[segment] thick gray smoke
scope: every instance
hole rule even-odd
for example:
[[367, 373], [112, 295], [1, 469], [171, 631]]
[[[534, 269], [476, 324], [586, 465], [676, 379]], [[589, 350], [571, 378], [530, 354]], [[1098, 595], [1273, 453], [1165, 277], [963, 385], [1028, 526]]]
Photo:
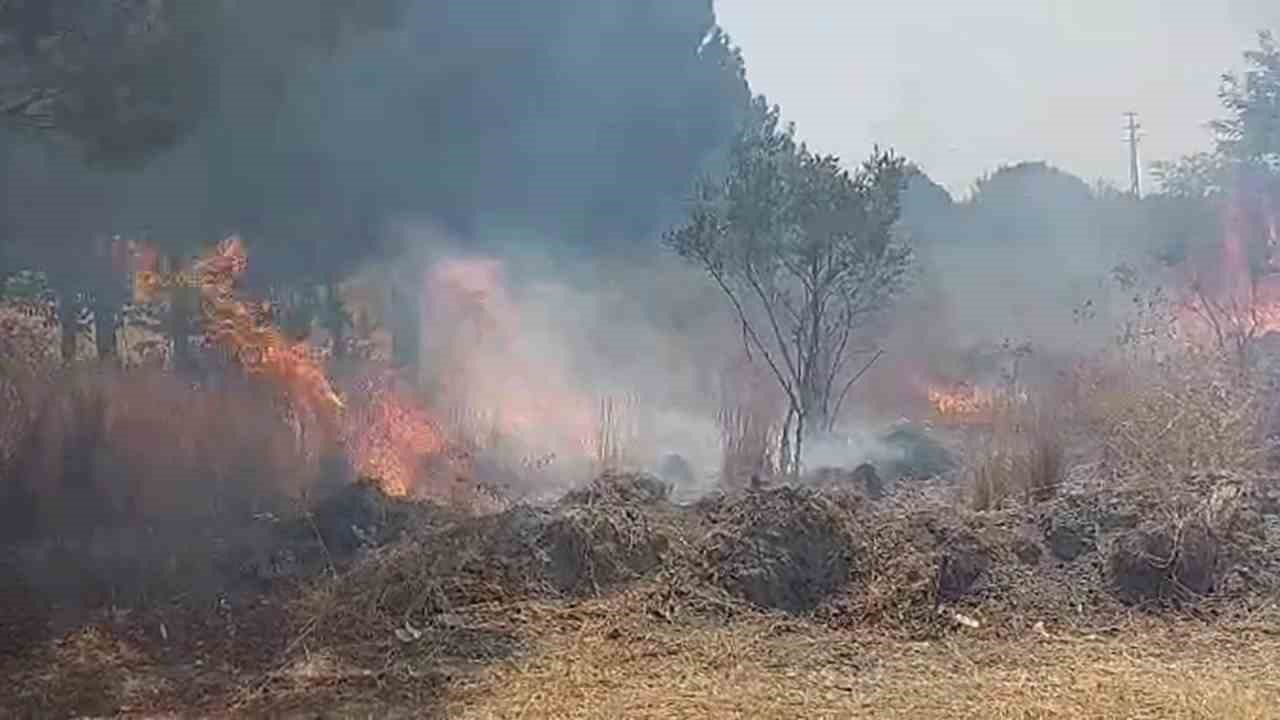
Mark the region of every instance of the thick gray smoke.
[[[860, 389], [859, 397], [882, 412], [902, 413], [905, 393], [920, 398], [931, 385], [959, 381], [996, 382], [1018, 373], [1023, 381], [1050, 380], [1066, 364], [1097, 352], [1116, 339], [1121, 325], [1134, 311], [1134, 292], [1117, 282], [1118, 272], [1153, 285], [1159, 281], [1162, 231], [1151, 226], [1151, 219], [1161, 212], [1155, 202], [1139, 202], [1106, 187], [1092, 187], [1075, 177], [1038, 161], [1001, 168], [978, 181], [968, 197], [956, 199], [922, 173], [912, 177], [904, 201], [903, 231], [911, 235], [917, 257], [916, 284], [898, 306], [886, 348], [888, 359], [874, 371]], [[1017, 348], [1026, 348], [1036, 357], [1016, 361]]]
[[[442, 374], [439, 343], [461, 319], [431, 304], [430, 278], [443, 265], [495, 268], [491, 284], [508, 294], [504, 316], [515, 351], [466, 364], [474, 376], [444, 378], [466, 392], [464, 412], [483, 412], [538, 385], [559, 383], [560, 400], [596, 411], [604, 399], [644, 398], [630, 413], [656, 429], [632, 448], [648, 462], [669, 451], [692, 457], [701, 472], [714, 469], [717, 372], [734, 341], [713, 288], [657, 248], [658, 235], [681, 216], [694, 181], [714, 166], [736, 131], [751, 97], [740, 57], [717, 27], [711, 0], [550, 0], [531, 4], [486, 0], [282, 0], [192, 4], [124, 2], [122, 16], [88, 12], [83, 0], [55, 0], [49, 17], [0, 18], [11, 39], [47, 35], [63, 25], [87, 30], [92, 40], [75, 48], [101, 61], [101, 69], [59, 68], [66, 91], [52, 130], [0, 136], [5, 188], [0, 227], [9, 237], [6, 267], [45, 269], [59, 294], [83, 293], [87, 278], [107, 270], [85, 248], [103, 236], [142, 237], [174, 256], [191, 256], [232, 231], [247, 239], [252, 290], [331, 282], [368, 268], [389, 268], [395, 290], [388, 304], [398, 346], [421, 350], [424, 375]], [[527, 436], [555, 447], [584, 433], [561, 417]], [[118, 87], [128, 103], [94, 105], [88, 85]], [[143, 73], [114, 59], [124, 54], [170, 68], [166, 73]], [[463, 359], [476, 361], [489, 345], [461, 342]]]
[[[342, 271], [381, 248], [382, 224], [410, 214], [430, 217], [462, 238], [476, 238], [495, 227], [532, 233], [591, 252], [636, 242], [676, 217], [691, 182], [729, 139], [749, 94], [737, 56], [718, 32], [709, 0], [652, 2], [563, 0], [521, 4], [470, 0], [383, 2], [374, 18], [360, 16], [362, 4], [337, 0], [309, 3], [284, 0], [268, 3], [227, 2], [199, 14], [173, 3], [169, 24], [192, 34], [197, 44], [167, 50], [159, 59], [184, 71], [129, 91], [147, 97], [171, 123], [125, 162], [89, 167], [98, 138], [75, 136], [36, 151], [27, 136], [5, 136], [5, 226], [9, 232], [46, 238], [149, 231], [156, 241], [184, 251], [234, 228], [254, 244], [257, 271], [274, 280]], [[122, 70], [94, 80], [124, 83], [133, 77]]]
[[[75, 293], [102, 269], [85, 249], [99, 235], [143, 236], [173, 255], [190, 255], [232, 230], [247, 238], [255, 289], [333, 281], [370, 267], [391, 268], [397, 341], [419, 353], [427, 375], [453, 361], [475, 377], [423, 378], [466, 389], [465, 405], [493, 406], [538, 384], [558, 385], [559, 400], [596, 412], [602, 399], [642, 398], [630, 411], [650, 429], [642, 453], [650, 461], [673, 452], [689, 457], [701, 476], [715, 470], [718, 437], [714, 414], [726, 404], [720, 372], [742, 343], [714, 286], [656, 249], [656, 235], [680, 218], [690, 186], [722, 157], [751, 99], [741, 59], [718, 29], [710, 0], [558, 0], [516, 4], [491, 0], [390, 0], [366, 5], [345, 0], [252, 2], [245, 0], [191, 10], [163, 1], [146, 7], [167, 8], [148, 29], [159, 38], [134, 54], [170, 72], [139, 73], [110, 62], [94, 73], [64, 77], [71, 98], [90, 81], [122, 90], [106, 124], [88, 122], [93, 102], [74, 104], [54, 131], [0, 137], [5, 189], [0, 214], [7, 268], [40, 266], [60, 291]], [[884, 387], [936, 353], [1009, 340], [1070, 352], [1104, 338], [1097, 326], [1077, 324], [1072, 310], [1088, 300], [1104, 306], [1107, 274], [1132, 249], [1116, 242], [1124, 229], [1111, 223], [1106, 200], [1074, 177], [1032, 163], [996, 172], [960, 203], [920, 175], [907, 198], [903, 227], [917, 243], [920, 283], [894, 315], [887, 359], [866, 382]], [[441, 339], [460, 318], [431, 297], [432, 279], [443, 268], [479, 273], [484, 289], [502, 289], [508, 347], [471, 342], [461, 359]], [[848, 464], [883, 453], [870, 433], [812, 446], [823, 464]], [[63, 12], [20, 23], [13, 37], [91, 15], [70, 13], [83, 0], [58, 0]], [[547, 445], [561, 445], [584, 434], [565, 415], [552, 424]], [[119, 31], [88, 47], [105, 52], [137, 35]], [[496, 377], [523, 375], [525, 384], [503, 385]], [[475, 362], [486, 347], [498, 367]], [[98, 127], [118, 130], [108, 143]]]

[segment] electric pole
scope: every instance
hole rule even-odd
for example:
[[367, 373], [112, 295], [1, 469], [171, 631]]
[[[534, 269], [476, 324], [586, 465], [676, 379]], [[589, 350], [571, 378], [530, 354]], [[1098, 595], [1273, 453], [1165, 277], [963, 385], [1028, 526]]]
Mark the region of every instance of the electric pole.
[[1138, 152], [1139, 134], [1141, 127], [1137, 120], [1137, 113], [1129, 112], [1124, 114], [1128, 121], [1126, 129], [1130, 155], [1130, 175], [1131, 185], [1130, 192], [1137, 199], [1141, 199], [1141, 179]]

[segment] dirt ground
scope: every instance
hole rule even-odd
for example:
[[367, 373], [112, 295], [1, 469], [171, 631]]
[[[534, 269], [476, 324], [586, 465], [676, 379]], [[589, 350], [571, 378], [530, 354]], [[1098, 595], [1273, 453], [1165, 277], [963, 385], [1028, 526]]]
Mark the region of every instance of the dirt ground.
[[[271, 718], [1028, 718], [1280, 718], [1280, 605], [1271, 580], [1277, 545], [1269, 535], [1240, 547], [1258, 549], [1216, 569], [1214, 595], [1153, 594], [1147, 602], [1127, 604], [1118, 600], [1104, 534], [1073, 545], [1058, 537], [1083, 517], [1110, 518], [1086, 495], [1042, 508], [1053, 523], [1030, 523], [1022, 510], [969, 516], [908, 498], [872, 506], [855, 496], [782, 487], [675, 508], [644, 478], [606, 478], [548, 508], [518, 507], [496, 515], [468, 518], [401, 507], [408, 528], [334, 568], [325, 552], [314, 569], [232, 593], [129, 610], [115, 605], [78, 616], [51, 614], [43, 599], [0, 585], [0, 717]], [[344, 547], [334, 530], [368, 524], [361, 537], [381, 534], [397, 506], [366, 514], [344, 506], [333, 521], [318, 511], [311, 526], [325, 548]], [[1180, 564], [1165, 563], [1159, 578], [1175, 578]], [[280, 547], [306, 554], [302, 541]]]
[[1280, 611], [1211, 622], [1137, 615], [1122, 624], [1099, 628], [1036, 625], [1029, 633], [998, 627], [959, 628], [926, 640], [868, 630], [844, 630], [782, 614], [748, 613], [724, 620], [666, 620], [647, 613], [642, 589], [605, 598], [576, 602], [527, 602], [473, 607], [447, 616], [409, 645], [411, 652], [393, 667], [356, 667], [323, 651], [297, 654], [292, 662], [229, 678], [225, 667], [154, 656], [141, 641], [93, 627], [63, 636], [48, 664], [7, 673], [7, 694], [29, 692], [26, 702], [4, 703], [6, 717], [283, 718], [869, 718], [1093, 719], [1263, 719], [1280, 717]]

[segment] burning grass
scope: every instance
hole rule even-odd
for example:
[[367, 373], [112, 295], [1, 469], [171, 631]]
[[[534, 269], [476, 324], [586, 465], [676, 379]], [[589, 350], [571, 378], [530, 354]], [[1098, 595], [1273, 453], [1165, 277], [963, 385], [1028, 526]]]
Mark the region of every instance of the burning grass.
[[[1075, 428], [1029, 399], [989, 408], [985, 424], [961, 423], [951, 430], [990, 437], [960, 489], [939, 480], [899, 483], [888, 497], [869, 499], [846, 487], [817, 490], [754, 483], [685, 507], [671, 503], [671, 488], [649, 477], [612, 472], [550, 504], [501, 504], [488, 514], [447, 509], [388, 495], [426, 486], [440, 502], [476, 460], [431, 465], [450, 453], [437, 427], [402, 388], [348, 393], [342, 416], [369, 434], [341, 443], [354, 460], [377, 458], [378, 477], [312, 505], [290, 504], [325, 473], [251, 379], [211, 392], [156, 373], [72, 375], [44, 401], [21, 477], [46, 479], [14, 497], [67, 510], [47, 525], [73, 530], [76, 512], [98, 509], [102, 523], [146, 528], [130, 541], [99, 532], [86, 536], [83, 548], [160, 546], [167, 555], [132, 578], [146, 579], [178, 555], [152, 516], [185, 533], [193, 548], [222, 548], [206, 566], [234, 575], [224, 561], [243, 549], [223, 536], [262, 539], [249, 563], [258, 575], [293, 557], [303, 586], [288, 595], [288, 634], [264, 630], [271, 650], [251, 661], [225, 661], [242, 680], [217, 680], [218, 701], [242, 712], [276, 715], [357, 698], [365, 715], [447, 702], [450, 714], [499, 717], [531, 699], [552, 714], [572, 710], [643, 716], [645, 701], [674, 714], [793, 715], [798, 712], [924, 717], [992, 711], [1086, 717], [1095, 707], [1076, 701], [1062, 688], [1098, 677], [1070, 669], [1070, 661], [1109, 662], [1085, 644], [1047, 643], [1045, 627], [1123, 623], [1133, 607], [1236, 615], [1265, 603], [1280, 586], [1278, 511], [1262, 480], [1259, 389], [1188, 354], [1084, 387], [1078, 409], [1107, 451], [1094, 483], [1067, 483], [1068, 446]], [[184, 676], [163, 668], [175, 657], [138, 640], [160, 625], [149, 615], [134, 634], [70, 634], [18, 659], [41, 669], [32, 686], [101, 713], [131, 705], [182, 706]], [[727, 482], [769, 475], [769, 429], [729, 412], [724, 420]], [[1096, 712], [1130, 712], [1141, 701], [1174, 717], [1225, 709], [1250, 712], [1224, 696], [1198, 707], [1176, 692], [1146, 694], [1129, 685]], [[234, 640], [210, 633], [211, 661], [245, 643], [240, 596], [204, 614]], [[615, 465], [625, 453], [624, 412], [607, 403], [601, 411], [596, 460]], [[1033, 678], [990, 660], [999, 649], [1039, 658], [1051, 669]], [[903, 638], [926, 639], [972, 660], [963, 676]], [[101, 556], [88, 551], [81, 566], [47, 555], [49, 565], [102, 570]], [[271, 513], [270, 529], [218, 523]], [[854, 629], [896, 637], [869, 643], [848, 633]], [[1154, 672], [1144, 658], [1111, 672]], [[279, 467], [278, 476], [264, 493], [262, 469]], [[607, 660], [631, 669], [623, 677], [599, 665]], [[57, 664], [81, 690], [59, 686]], [[1274, 687], [1251, 685], [1257, 698], [1270, 699]], [[136, 674], [112, 674], [112, 661]], [[154, 436], [174, 439], [157, 449]]]

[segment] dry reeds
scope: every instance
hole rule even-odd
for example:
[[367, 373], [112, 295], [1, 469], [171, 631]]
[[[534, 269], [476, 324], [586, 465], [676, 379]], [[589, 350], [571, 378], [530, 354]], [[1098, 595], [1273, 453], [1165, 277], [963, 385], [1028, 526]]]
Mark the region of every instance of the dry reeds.
[[[57, 386], [43, 400], [0, 487], [5, 497], [0, 512], [5, 539], [30, 550], [23, 560], [23, 571], [80, 601], [92, 603], [105, 597], [126, 602], [166, 597], [178, 587], [189, 593], [200, 593], [215, 580], [231, 540], [252, 542], [259, 515], [283, 516], [293, 511], [302, 492], [320, 479], [322, 466], [301, 452], [293, 432], [280, 418], [278, 408], [249, 386], [198, 389], [167, 373], [116, 373], [86, 368], [64, 371]], [[47, 556], [55, 551], [63, 554], [56, 561]]]
[[990, 436], [978, 450], [967, 473], [973, 509], [980, 511], [993, 510], [1011, 499], [1027, 504], [1046, 502], [1057, 495], [1065, 473], [1065, 440], [1060, 418], [1054, 413], [1030, 402], [1001, 405], [995, 414]]
[[727, 489], [740, 489], [746, 487], [752, 478], [762, 479], [776, 475], [779, 469], [778, 456], [778, 431], [775, 425], [764, 419], [760, 414], [741, 407], [727, 407], [718, 412], [717, 419], [721, 433], [722, 458], [721, 465], [721, 483]]
[[630, 454], [636, 447], [639, 431], [635, 424], [638, 406], [638, 399], [630, 395], [621, 397], [607, 396], [601, 399], [597, 419], [597, 426], [592, 445], [593, 453], [594, 472], [598, 474], [624, 469], [631, 460]]

